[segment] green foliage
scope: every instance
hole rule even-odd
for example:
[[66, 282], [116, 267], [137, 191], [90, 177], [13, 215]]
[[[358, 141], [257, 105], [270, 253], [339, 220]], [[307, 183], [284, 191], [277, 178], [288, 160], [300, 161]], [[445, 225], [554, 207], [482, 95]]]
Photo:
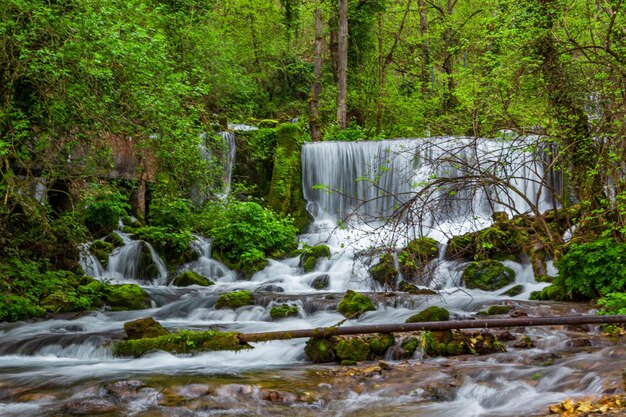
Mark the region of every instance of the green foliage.
[[325, 129], [323, 140], [326, 141], [354, 141], [363, 140], [367, 139], [367, 133], [364, 128], [360, 126], [355, 124], [351, 124], [347, 129], [341, 129], [337, 124], [331, 124]]
[[190, 229], [193, 221], [192, 217], [191, 202], [190, 200], [179, 198], [171, 198], [165, 195], [154, 196], [149, 205], [150, 221], [151, 225], [165, 228], [173, 231], [181, 229]]
[[626, 243], [617, 242], [609, 238], [602, 238], [593, 242], [582, 244], [571, 244], [566, 252], [556, 263], [559, 272], [554, 281], [554, 285], [558, 286], [567, 294], [576, 299], [590, 299], [607, 295], [611, 293], [617, 293], [626, 291]]
[[355, 318], [368, 311], [374, 311], [376, 308], [370, 298], [366, 296], [351, 290], [348, 290], [342, 298], [342, 299], [338, 305], [338, 312], [350, 319]]
[[180, 230], [172, 231], [170, 227], [150, 226], [133, 229], [133, 238], [143, 240], [151, 244], [156, 251], [169, 263], [176, 264], [187, 262], [192, 260], [193, 254], [189, 246], [193, 238], [192, 233], [188, 230]]
[[251, 305], [255, 305], [255, 299], [254, 295], [250, 292], [246, 290], [236, 291], [220, 295], [216, 302], [215, 307], [217, 309], [221, 309], [226, 308], [235, 309], [244, 306]]
[[597, 305], [601, 308], [600, 314], [609, 315], [626, 315], [626, 293], [609, 293], [604, 296], [597, 301]]
[[84, 207], [85, 224], [94, 235], [102, 235], [110, 233], [117, 225], [120, 218], [128, 214], [127, 212], [130, 208], [127, 197], [118, 190], [110, 186], [94, 186], [84, 198], [85, 209]]
[[227, 204], [223, 210], [213, 210], [214, 216], [209, 224], [205, 223], [205, 228], [202, 233], [213, 238], [213, 251], [216, 256], [230, 266], [249, 275], [263, 268], [267, 262], [265, 258], [276, 252], [286, 253], [294, 249], [296, 245], [296, 229], [290, 219], [280, 218], [270, 210], [262, 207], [258, 204], [253, 202], [232, 202]]

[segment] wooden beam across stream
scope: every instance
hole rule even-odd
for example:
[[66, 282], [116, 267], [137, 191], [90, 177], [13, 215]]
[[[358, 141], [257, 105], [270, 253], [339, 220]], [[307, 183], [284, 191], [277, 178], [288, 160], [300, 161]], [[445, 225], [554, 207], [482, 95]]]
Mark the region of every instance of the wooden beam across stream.
[[483, 329], [517, 327], [562, 325], [603, 324], [611, 324], [626, 323], [626, 315], [600, 315], [596, 316], [581, 315], [577, 316], [551, 317], [529, 317], [500, 319], [466, 320], [392, 324], [375, 324], [355, 326], [335, 327], [325, 327], [306, 329], [252, 333], [241, 333], [237, 335], [241, 343], [259, 342], [299, 338], [322, 337], [379, 333], [385, 333], [408, 332], [428, 330], [433, 331], [440, 331], [456, 329]]

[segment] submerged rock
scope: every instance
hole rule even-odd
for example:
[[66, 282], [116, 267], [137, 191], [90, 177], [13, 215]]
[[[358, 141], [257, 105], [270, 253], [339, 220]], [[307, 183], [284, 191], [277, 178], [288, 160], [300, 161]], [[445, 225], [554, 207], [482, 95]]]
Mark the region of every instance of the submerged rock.
[[124, 323], [124, 330], [129, 340], [133, 340], [145, 338], [153, 338], [169, 334], [171, 333], [158, 322], [151, 317], [147, 317]]
[[330, 276], [326, 274], [316, 276], [310, 284], [312, 288], [319, 290], [327, 289], [330, 285]]
[[486, 261], [472, 262], [467, 266], [463, 272], [462, 278], [467, 288], [473, 289], [477, 288], [486, 291], [494, 291], [512, 283], [515, 279], [515, 272], [510, 268], [504, 266], [500, 261], [488, 260]]
[[522, 285], [515, 285], [508, 290], [502, 293], [501, 295], [506, 295], [512, 297], [514, 297], [524, 292], [524, 286]]
[[172, 281], [172, 285], [182, 287], [186, 287], [191, 285], [208, 286], [214, 285], [214, 282], [202, 276], [195, 272], [191, 271], [185, 271], [179, 275]]
[[351, 290], [348, 290], [338, 305], [338, 311], [347, 318], [355, 318], [368, 311], [372, 311], [377, 310], [370, 298], [366, 296]]
[[402, 281], [399, 285], [399, 290], [405, 292], [416, 295], [432, 295], [437, 294], [437, 292], [428, 288], [420, 288], [414, 284], [406, 282], [407, 281]]

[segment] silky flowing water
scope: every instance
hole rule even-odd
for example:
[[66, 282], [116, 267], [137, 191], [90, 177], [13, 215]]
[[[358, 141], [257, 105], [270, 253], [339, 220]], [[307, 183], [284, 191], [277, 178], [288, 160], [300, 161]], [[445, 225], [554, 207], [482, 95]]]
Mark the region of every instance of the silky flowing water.
[[[523, 332], [535, 342], [534, 348], [513, 347], [510, 341], [507, 353], [446, 358], [425, 358], [418, 352], [410, 360], [398, 360], [390, 352], [384, 362], [367, 362], [354, 367], [310, 364], [304, 354], [305, 339], [256, 343], [254, 349], [238, 352], [203, 352], [192, 355], [174, 355], [158, 351], [136, 359], [112, 357], [110, 341], [123, 338], [123, 322], [151, 316], [170, 329], [212, 329], [252, 332], [331, 326], [345, 319], [335, 309], [344, 291], [351, 289], [370, 294], [379, 308], [345, 324], [399, 323], [426, 307], [434, 305], [446, 307], [456, 319], [470, 319], [488, 304], [507, 304], [520, 314], [537, 315], [593, 314], [591, 305], [526, 301], [530, 293], [547, 285], [535, 282], [530, 264], [505, 261], [516, 273], [516, 282], [496, 293], [465, 289], [461, 284], [462, 263], [439, 259], [433, 262], [433, 288], [439, 291], [431, 296], [385, 292], [367, 276], [368, 251], [390, 240], [399, 248], [413, 236], [423, 234], [436, 238], [443, 246], [450, 236], [489, 225], [492, 211], [527, 212], [533, 205], [543, 211], [553, 205], [544, 183], [559, 181], [543, 171], [544, 160], [525, 150], [529, 143], [514, 152], [506, 141], [475, 141], [463, 138], [411, 139], [379, 142], [306, 144], [303, 149], [303, 190], [315, 220], [308, 233], [300, 236], [302, 244], [328, 243], [332, 258], [319, 262], [315, 270], [306, 274], [298, 265], [298, 258], [275, 261], [246, 281], [210, 257], [210, 240], [198, 236], [191, 245], [200, 257], [180, 269], [196, 271], [216, 282], [216, 286], [179, 288], [167, 285], [169, 276], [157, 253], [149, 249], [158, 272], [156, 279], [145, 280], [137, 268], [137, 242], [119, 230], [125, 244], [113, 252], [106, 269], [94, 257], [84, 256], [84, 270], [102, 280], [138, 283], [150, 293], [154, 306], [149, 310], [122, 312], [101, 311], [57, 316], [51, 320], [0, 324], [0, 416], [62, 416], [79, 415], [130, 416], [409, 416], [519, 416], [545, 413], [547, 405], [569, 397], [590, 396], [621, 391], [621, 372], [626, 362], [626, 348], [591, 326], [509, 329], [518, 340]], [[397, 215], [398, 207], [435, 177], [469, 175], [477, 170], [509, 177], [508, 188], [497, 184], [454, 192], [439, 190], [436, 206], [415, 205], [402, 216]], [[213, 307], [220, 293], [244, 289], [255, 292], [258, 305], [218, 311]], [[274, 322], [268, 313], [273, 305], [287, 302], [298, 305], [299, 316]], [[316, 291], [310, 284], [321, 274], [329, 275], [329, 288]], [[515, 284], [523, 284], [524, 292], [514, 297], [498, 295]], [[384, 218], [396, 218], [392, 224], [381, 223]], [[348, 213], [353, 218], [339, 222]]]

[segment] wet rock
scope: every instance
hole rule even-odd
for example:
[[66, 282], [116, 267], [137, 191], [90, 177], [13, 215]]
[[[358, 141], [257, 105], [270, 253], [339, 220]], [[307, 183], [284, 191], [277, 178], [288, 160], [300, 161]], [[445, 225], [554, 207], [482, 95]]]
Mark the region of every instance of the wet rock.
[[366, 340], [370, 347], [372, 354], [380, 356], [383, 356], [389, 347], [393, 346], [395, 342], [395, 338], [393, 334], [389, 333], [381, 333], [371, 336], [367, 337]]
[[395, 266], [393, 255], [390, 253], [385, 253], [380, 256], [379, 261], [368, 270], [373, 280], [377, 282], [383, 286], [387, 286], [393, 289], [396, 289], [396, 280], [398, 275], [398, 271]]
[[566, 346], [569, 347], [587, 347], [592, 346], [592, 343], [590, 339], [584, 338], [575, 338], [567, 341]]
[[99, 260], [103, 267], [107, 268], [109, 257], [114, 248], [114, 245], [104, 240], [95, 240], [89, 247], [90, 252]]
[[518, 317], [527, 317], [528, 315], [528, 313], [526, 311], [517, 309], [509, 313], [509, 315], [513, 318]]
[[428, 237], [421, 237], [411, 241], [404, 249], [399, 252], [398, 257], [398, 262], [400, 270], [405, 280], [413, 282], [418, 282], [422, 285], [426, 286], [430, 285], [430, 280], [426, 273], [426, 268], [427, 264], [439, 256], [438, 241]]
[[190, 384], [186, 385], [179, 390], [179, 393], [186, 398], [190, 399], [194, 399], [202, 397], [209, 393], [209, 386], [202, 384]]
[[366, 296], [351, 290], [348, 290], [338, 305], [338, 312], [348, 318], [355, 318], [368, 311], [374, 311], [376, 308], [371, 299]]
[[204, 286], [209, 286], [214, 285], [214, 282], [192, 271], [185, 271], [177, 276], [172, 282], [172, 285], [181, 287], [185, 287], [193, 285]]
[[494, 331], [493, 333], [497, 340], [503, 342], [516, 340], [516, 337], [511, 332], [507, 330], [502, 330], [504, 331]]
[[545, 300], [564, 301], [568, 301], [569, 297], [562, 288], [554, 284], [545, 287], [542, 291], [533, 291], [530, 295], [529, 300]]
[[549, 366], [553, 365], [555, 361], [561, 358], [561, 356], [555, 353], [541, 353], [527, 357], [528, 364], [538, 366]]
[[306, 246], [301, 249], [301, 253], [300, 257], [299, 266], [303, 268], [305, 272], [309, 272], [313, 271], [316, 267], [319, 260], [323, 258], [329, 259], [331, 255], [330, 248], [326, 245], [318, 245], [316, 246]]
[[278, 293], [283, 293], [284, 289], [281, 287], [277, 285], [271, 284], [267, 284], [269, 285], [264, 285], [258, 288], [255, 292], [259, 292]]
[[314, 363], [326, 363], [335, 361], [336, 357], [334, 349], [337, 343], [337, 339], [333, 337], [325, 338], [319, 338], [313, 337], [308, 340], [304, 350], [307, 357]]
[[322, 274], [314, 278], [310, 285], [313, 288], [319, 290], [327, 289], [329, 287], [330, 283], [330, 276], [326, 274]]
[[120, 381], [113, 383], [104, 385], [103, 389], [105, 394], [115, 397], [117, 401], [124, 400], [128, 400], [136, 397], [141, 395], [139, 391], [147, 386], [142, 381], [136, 380], [129, 380], [127, 381]]
[[522, 285], [515, 285], [508, 290], [502, 293], [501, 295], [505, 295], [507, 296], [514, 297], [524, 292], [524, 286]]
[[251, 305], [255, 305], [255, 299], [254, 295], [250, 292], [246, 290], [241, 290], [223, 294], [217, 299], [215, 306], [216, 309], [221, 309], [228, 308], [235, 309], [244, 306]]
[[401, 281], [398, 288], [401, 291], [416, 295], [432, 295], [437, 294], [437, 292], [433, 290], [426, 288], [420, 288], [415, 285], [416, 284], [409, 283], [405, 281]]
[[147, 317], [124, 323], [124, 330], [127, 336], [127, 339], [131, 340], [147, 338], [154, 338], [169, 334], [171, 333], [151, 317]]
[[488, 260], [486, 261], [472, 262], [467, 266], [463, 272], [462, 278], [466, 287], [472, 289], [477, 288], [486, 291], [494, 291], [512, 283], [515, 278], [515, 272], [510, 268], [504, 266], [500, 261]]
[[493, 315], [504, 315], [509, 313], [512, 309], [513, 308], [509, 306], [499, 305], [493, 305], [495, 306], [490, 306], [486, 311], [486, 315], [490, 316]]
[[284, 402], [285, 400], [284, 396], [279, 392], [277, 391], [270, 391], [263, 393], [262, 398], [263, 400], [271, 402]]
[[272, 307], [270, 311], [270, 315], [272, 319], [277, 319], [289, 317], [294, 316], [298, 316], [298, 307], [295, 305], [286, 304], [282, 304], [277, 306]]
[[370, 356], [371, 350], [369, 345], [366, 341], [359, 337], [354, 337], [350, 338], [346, 337], [339, 337], [335, 349], [337, 357], [339, 358], [342, 364], [353, 364], [359, 361], [367, 360]]
[[424, 389], [424, 391], [422, 395], [425, 400], [437, 402], [447, 402], [452, 401], [456, 398], [457, 392], [456, 388], [452, 386], [448, 385], [427, 385]]
[[95, 415], [113, 413], [117, 411], [117, 406], [109, 400], [97, 397], [84, 397], [82, 398], [74, 398], [70, 399], [64, 403], [61, 409], [64, 412], [71, 415], [78, 415], [91, 416]]
[[534, 348], [535, 344], [533, 340], [529, 337], [525, 335], [521, 337], [519, 341], [512, 345], [515, 348], [519, 349], [523, 349]]
[[432, 306], [408, 318], [405, 323], [429, 322], [444, 321], [449, 321], [449, 312], [444, 308], [436, 306]]
[[150, 308], [151, 304], [150, 296], [139, 286], [135, 284], [122, 284], [120, 285], [113, 285], [107, 286], [104, 295], [104, 300], [114, 311], [127, 310], [137, 310]]

